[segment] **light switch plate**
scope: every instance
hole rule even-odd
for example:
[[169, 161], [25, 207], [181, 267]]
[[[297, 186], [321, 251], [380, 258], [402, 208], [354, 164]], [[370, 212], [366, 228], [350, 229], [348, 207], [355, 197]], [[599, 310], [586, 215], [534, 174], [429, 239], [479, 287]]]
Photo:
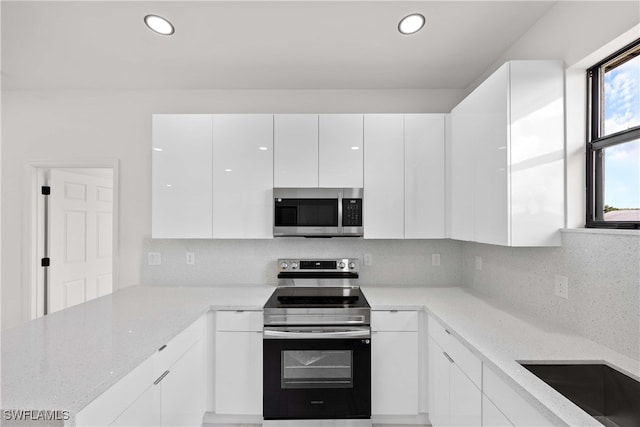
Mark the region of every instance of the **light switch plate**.
[[194, 265], [195, 263], [195, 253], [193, 252], [187, 252], [186, 255], [186, 264], [189, 265]]
[[161, 265], [161, 253], [159, 252], [148, 252], [148, 265]]
[[476, 256], [475, 259], [475, 269], [479, 271], [483, 270], [482, 269], [482, 257], [480, 256]]
[[367, 266], [371, 266], [373, 262], [372, 259], [372, 255], [370, 254], [365, 254], [364, 257], [364, 265]]
[[432, 254], [432, 266], [440, 266], [441, 264], [441, 258], [440, 254], [436, 253]]
[[569, 287], [568, 281], [568, 277], [561, 275], [555, 275], [555, 295], [564, 299], [568, 299], [568, 290], [569, 292], [568, 285]]

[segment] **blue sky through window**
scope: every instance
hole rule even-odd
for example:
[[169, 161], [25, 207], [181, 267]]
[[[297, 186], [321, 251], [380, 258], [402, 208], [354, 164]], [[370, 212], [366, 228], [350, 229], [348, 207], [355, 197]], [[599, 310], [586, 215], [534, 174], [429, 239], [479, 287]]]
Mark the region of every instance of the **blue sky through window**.
[[[636, 57], [605, 73], [604, 78], [604, 124], [603, 135], [608, 135], [634, 127], [640, 126], [640, 57]], [[605, 155], [604, 198], [605, 204], [619, 208], [640, 208], [640, 141], [627, 142], [604, 150]]]

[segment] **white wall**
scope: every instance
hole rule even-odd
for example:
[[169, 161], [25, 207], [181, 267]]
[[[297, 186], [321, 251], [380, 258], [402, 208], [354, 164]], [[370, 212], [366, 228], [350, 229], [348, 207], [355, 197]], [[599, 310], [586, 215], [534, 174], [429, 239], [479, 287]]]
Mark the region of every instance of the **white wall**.
[[262, 90], [142, 91], [2, 91], [2, 254], [2, 328], [12, 326], [26, 319], [26, 283], [24, 271], [25, 243], [28, 216], [23, 207], [25, 194], [28, 190], [25, 169], [29, 161], [63, 161], [87, 159], [120, 159], [120, 186], [119, 283], [122, 288], [140, 283], [144, 239], [150, 235], [150, 169], [151, 113], [189, 113], [216, 112], [239, 113], [262, 112], [286, 113], [329, 112], [447, 112], [460, 100], [462, 92], [454, 90]]

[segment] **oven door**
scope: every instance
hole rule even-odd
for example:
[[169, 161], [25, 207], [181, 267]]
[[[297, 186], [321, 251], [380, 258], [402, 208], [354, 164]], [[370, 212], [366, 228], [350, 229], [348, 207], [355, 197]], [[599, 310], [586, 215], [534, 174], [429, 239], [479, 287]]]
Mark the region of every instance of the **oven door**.
[[263, 352], [263, 414], [265, 420], [306, 419], [369, 419], [371, 415], [371, 365], [370, 332], [368, 327], [321, 328], [317, 327], [266, 327], [264, 331]]

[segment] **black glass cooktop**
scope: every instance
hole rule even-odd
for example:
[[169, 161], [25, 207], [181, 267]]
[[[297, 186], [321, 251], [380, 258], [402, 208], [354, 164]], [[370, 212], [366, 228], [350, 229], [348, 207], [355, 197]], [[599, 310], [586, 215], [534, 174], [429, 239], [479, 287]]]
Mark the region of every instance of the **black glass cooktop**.
[[292, 286], [277, 288], [266, 303], [264, 308], [326, 308], [345, 307], [349, 308], [354, 307], [369, 307], [368, 302], [358, 287], [304, 287]]

